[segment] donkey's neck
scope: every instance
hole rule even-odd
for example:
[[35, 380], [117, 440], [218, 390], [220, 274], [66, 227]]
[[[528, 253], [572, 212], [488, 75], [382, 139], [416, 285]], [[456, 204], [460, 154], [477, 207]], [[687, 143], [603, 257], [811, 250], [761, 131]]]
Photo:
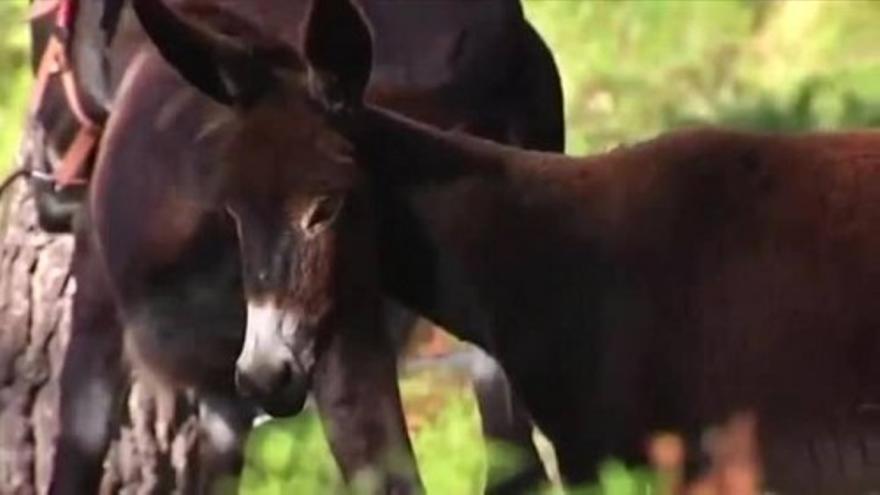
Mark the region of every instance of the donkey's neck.
[[440, 131], [376, 110], [365, 110], [359, 148], [366, 151], [366, 161], [372, 169], [379, 213], [380, 242], [386, 287], [396, 298], [464, 338], [493, 349], [500, 329], [508, 331], [514, 306], [519, 320], [539, 320], [552, 306], [531, 300], [529, 294], [537, 290], [567, 290], [572, 268], [579, 267], [580, 261], [557, 246], [574, 246], [565, 250], [570, 254], [586, 252], [580, 246], [591, 241], [583, 231], [585, 211], [574, 211], [571, 207], [585, 191], [581, 175], [590, 172], [570, 164], [573, 159], [557, 154], [527, 152], [474, 137]]

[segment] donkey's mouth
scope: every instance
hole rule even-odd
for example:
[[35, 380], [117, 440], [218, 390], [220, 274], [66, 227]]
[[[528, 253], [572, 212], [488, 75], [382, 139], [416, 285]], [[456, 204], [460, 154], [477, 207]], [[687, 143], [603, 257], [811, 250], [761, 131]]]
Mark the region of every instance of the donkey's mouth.
[[311, 385], [311, 376], [292, 376], [281, 388], [268, 395], [254, 397], [261, 408], [268, 414], [274, 417], [292, 416], [301, 412], [305, 404]]
[[249, 301], [245, 341], [236, 365], [236, 384], [240, 394], [253, 400], [269, 414], [275, 416], [286, 416], [298, 413], [303, 407], [311, 385], [314, 362], [314, 342], [308, 328], [304, 328], [296, 314], [277, 305], [263, 301]]

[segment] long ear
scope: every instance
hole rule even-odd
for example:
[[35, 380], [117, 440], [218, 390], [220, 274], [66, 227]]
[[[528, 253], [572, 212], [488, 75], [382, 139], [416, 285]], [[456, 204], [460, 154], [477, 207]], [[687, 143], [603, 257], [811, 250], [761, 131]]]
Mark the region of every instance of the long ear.
[[333, 111], [360, 106], [363, 99], [363, 94], [369, 79], [372, 63], [372, 36], [370, 28], [359, 8], [352, 4], [351, 0], [313, 0], [305, 26], [303, 43], [305, 56], [309, 66], [309, 77], [312, 95]]
[[259, 59], [253, 50], [233, 38], [216, 33], [186, 21], [177, 15], [160, 0], [133, 0], [133, 7], [141, 24], [164, 58], [190, 83], [215, 100], [226, 105], [248, 106], [265, 93], [276, 82], [270, 64]]

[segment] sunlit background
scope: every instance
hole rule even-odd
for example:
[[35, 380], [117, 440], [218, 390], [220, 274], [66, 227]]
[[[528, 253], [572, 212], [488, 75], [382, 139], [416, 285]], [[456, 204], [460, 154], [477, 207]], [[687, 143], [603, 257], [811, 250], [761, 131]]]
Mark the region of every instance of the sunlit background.
[[[873, 0], [810, 1], [704, 0], [653, 1], [525, 0], [527, 14], [552, 47], [563, 76], [566, 101], [568, 150], [573, 153], [600, 151], [623, 142], [646, 138], [671, 128], [702, 123], [719, 123], [763, 130], [837, 129], [880, 125], [880, 2]], [[479, 431], [479, 417], [465, 378], [438, 371], [407, 377], [403, 383], [407, 413], [424, 479], [431, 494], [481, 494], [487, 455]], [[248, 462], [241, 489], [242, 494], [330, 493], [339, 481], [317, 420], [308, 414], [294, 420], [268, 422], [256, 430], [249, 443]], [[17, 145], [29, 81], [27, 39], [23, 21], [26, 0], [0, 0], [0, 172], [10, 165]], [[631, 494], [638, 479], [611, 468], [603, 483], [607, 494]], [[515, 455], [500, 456], [511, 463]]]

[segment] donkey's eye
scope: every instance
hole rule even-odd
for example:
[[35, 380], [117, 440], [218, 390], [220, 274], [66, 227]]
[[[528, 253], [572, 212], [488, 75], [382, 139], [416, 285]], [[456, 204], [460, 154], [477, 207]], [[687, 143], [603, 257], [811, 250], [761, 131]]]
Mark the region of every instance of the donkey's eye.
[[301, 219], [300, 226], [304, 233], [309, 236], [313, 236], [318, 234], [333, 223], [338, 216], [344, 204], [344, 196], [340, 194], [318, 196], [314, 199], [305, 211]]

